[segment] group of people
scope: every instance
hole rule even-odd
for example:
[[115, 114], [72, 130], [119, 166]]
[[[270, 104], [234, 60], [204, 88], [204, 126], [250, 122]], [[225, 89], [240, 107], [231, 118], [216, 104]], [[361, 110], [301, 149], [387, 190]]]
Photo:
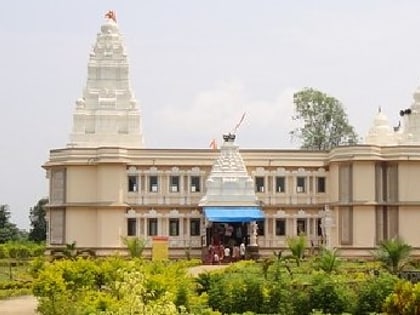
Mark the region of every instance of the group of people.
[[239, 246], [235, 246], [231, 247], [227, 246], [226, 247], [222, 244], [218, 245], [210, 245], [208, 250], [209, 260], [213, 264], [217, 264], [234, 262], [245, 258], [246, 252], [246, 247], [243, 241]]

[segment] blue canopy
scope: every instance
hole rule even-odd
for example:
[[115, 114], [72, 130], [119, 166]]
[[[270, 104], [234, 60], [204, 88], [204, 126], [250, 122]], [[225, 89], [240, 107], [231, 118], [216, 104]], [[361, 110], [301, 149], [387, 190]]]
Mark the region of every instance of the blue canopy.
[[264, 220], [264, 212], [258, 207], [226, 207], [220, 206], [218, 207], [204, 207], [204, 212], [207, 219], [212, 222], [244, 222], [259, 221]]

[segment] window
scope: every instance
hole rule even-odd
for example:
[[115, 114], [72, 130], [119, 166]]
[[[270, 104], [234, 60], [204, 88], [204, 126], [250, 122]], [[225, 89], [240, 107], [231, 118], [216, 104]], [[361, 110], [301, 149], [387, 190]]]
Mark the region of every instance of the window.
[[306, 178], [304, 177], [297, 177], [297, 184], [296, 191], [299, 193], [305, 192], [306, 184], [305, 186], [306, 182]]
[[158, 235], [158, 222], [157, 218], [149, 218], [148, 221], [148, 235], [150, 236], [154, 236]]
[[179, 219], [175, 218], [171, 218], [170, 220], [169, 218], [169, 235], [172, 236], [179, 236]]
[[276, 192], [283, 193], [285, 192], [285, 178], [284, 176], [278, 177], [280, 176], [276, 177]]
[[263, 192], [265, 191], [264, 182], [264, 177], [255, 177], [256, 192]]
[[297, 235], [306, 234], [307, 232], [307, 220], [305, 219], [297, 219]]
[[127, 221], [127, 235], [130, 236], [136, 236], [136, 218], [128, 218]]
[[190, 220], [190, 236], [199, 236], [200, 234], [200, 219], [198, 218], [193, 218], [191, 219]]
[[128, 191], [131, 192], [137, 192], [138, 190], [138, 176], [130, 175], [128, 177]]
[[353, 194], [352, 187], [353, 183], [352, 176], [352, 165], [350, 164], [344, 164], [339, 166], [339, 201], [342, 202], [351, 202], [353, 197], [352, 194]]
[[180, 177], [178, 176], [170, 176], [169, 180], [170, 180], [169, 187], [170, 185], [170, 192], [179, 192], [180, 182]]
[[326, 178], [324, 177], [317, 177], [317, 192], [320, 193], [325, 193], [326, 191]]
[[149, 179], [149, 192], [158, 192], [158, 176], [150, 176]]
[[200, 192], [200, 177], [198, 176], [191, 176], [191, 192]]
[[276, 222], [276, 235], [279, 236], [285, 236], [286, 234], [286, 220], [284, 219], [277, 219]]
[[265, 232], [265, 221], [257, 221], [257, 235], [260, 236], [264, 236]]

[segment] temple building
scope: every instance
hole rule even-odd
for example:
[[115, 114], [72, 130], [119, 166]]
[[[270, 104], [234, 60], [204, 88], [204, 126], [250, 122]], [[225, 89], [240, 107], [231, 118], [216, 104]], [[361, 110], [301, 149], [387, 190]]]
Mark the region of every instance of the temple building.
[[48, 161], [44, 165], [50, 185], [49, 203], [47, 207], [48, 247], [52, 249], [73, 242], [79, 247], [94, 249], [98, 255], [127, 252], [123, 239], [129, 237], [138, 237], [148, 241], [144, 255], [151, 256], [154, 237], [164, 237], [167, 241], [170, 257], [182, 257], [187, 254], [199, 257], [211, 245], [237, 246], [243, 242], [250, 248], [258, 248], [259, 255], [272, 255], [272, 251], [287, 248], [287, 238], [303, 234], [307, 235], [308, 247], [324, 246], [338, 248], [343, 256], [367, 257], [380, 241], [399, 236], [412, 246], [416, 254], [420, 254], [420, 234], [417, 229], [420, 221], [420, 195], [417, 188], [420, 172], [420, 90], [415, 91], [413, 105], [400, 111], [402, 123], [399, 127], [391, 127], [384, 113], [380, 109], [363, 144], [342, 146], [326, 151], [271, 149], [241, 149], [235, 143], [236, 134], [229, 133], [223, 136], [223, 143], [220, 149], [156, 149], [144, 147], [140, 110], [130, 86], [127, 56], [115, 16], [108, 13], [89, 58], [87, 82], [80, 99], [76, 101], [70, 143], [60, 148], [51, 150]]

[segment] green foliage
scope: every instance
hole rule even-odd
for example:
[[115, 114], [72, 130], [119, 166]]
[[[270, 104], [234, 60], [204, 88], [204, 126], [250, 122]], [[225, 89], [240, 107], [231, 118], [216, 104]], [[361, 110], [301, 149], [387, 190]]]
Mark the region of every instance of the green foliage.
[[42, 242], [46, 240], [46, 217], [45, 219], [46, 213], [45, 206], [48, 202], [48, 199], [44, 198], [39, 200], [37, 204], [32, 208], [30, 208], [30, 212], [29, 216], [31, 228], [28, 237], [29, 240], [36, 242]]
[[291, 257], [296, 261], [297, 266], [300, 266], [300, 264], [304, 256], [305, 251], [307, 242], [305, 235], [301, 235], [297, 237], [291, 237], [287, 239], [287, 241], [288, 247], [291, 253]]
[[311, 88], [306, 88], [294, 94], [293, 100], [294, 102], [296, 115], [292, 118], [303, 123], [302, 127], [296, 129], [291, 132], [292, 136], [296, 136], [302, 140], [302, 148], [314, 150], [327, 150], [340, 145], [357, 142], [357, 136], [352, 126], [349, 124], [347, 115], [340, 101], [324, 93]]
[[331, 249], [322, 248], [319, 254], [315, 259], [315, 265], [317, 269], [322, 270], [327, 273], [330, 273], [337, 270], [341, 263], [341, 260], [339, 259], [337, 250], [335, 249], [329, 250]]
[[309, 290], [309, 310], [321, 310], [326, 313], [336, 314], [340, 314], [350, 307], [347, 302], [345, 296], [344, 292], [340, 290], [338, 283], [334, 282], [330, 277], [326, 276], [320, 276], [314, 280]]
[[[178, 314], [177, 307], [185, 313], [190, 309], [198, 309], [199, 307], [189, 300], [193, 292], [193, 280], [186, 274], [185, 263], [167, 262], [152, 262], [140, 259], [126, 260], [118, 256], [101, 259], [87, 259], [77, 258], [73, 260], [56, 260], [50, 263], [45, 262], [34, 281], [33, 292], [39, 299], [39, 311], [43, 314], [160, 314]], [[206, 309], [201, 301], [200, 307]]]
[[407, 281], [399, 281], [396, 286], [394, 292], [387, 297], [384, 306], [384, 310], [387, 314], [410, 315], [420, 315], [420, 283], [415, 284], [415, 285]]
[[17, 240], [21, 238], [21, 234], [15, 224], [10, 222], [10, 215], [11, 217], [10, 211], [8, 205], [0, 205], [0, 244], [3, 243], [13, 240]]
[[145, 247], [147, 244], [147, 240], [136, 237], [123, 237], [123, 242], [127, 247], [130, 257], [134, 258], [135, 257], [141, 257]]
[[365, 314], [378, 313], [382, 312], [384, 302], [388, 295], [391, 294], [395, 285], [398, 280], [396, 277], [386, 273], [381, 273], [376, 276], [369, 276], [359, 285], [358, 290], [358, 299], [355, 313], [363, 315]]
[[396, 274], [402, 270], [410, 262], [410, 258], [412, 247], [399, 238], [394, 238], [389, 240], [385, 240], [380, 243], [375, 253], [376, 259], [381, 262], [386, 269], [391, 273]]

